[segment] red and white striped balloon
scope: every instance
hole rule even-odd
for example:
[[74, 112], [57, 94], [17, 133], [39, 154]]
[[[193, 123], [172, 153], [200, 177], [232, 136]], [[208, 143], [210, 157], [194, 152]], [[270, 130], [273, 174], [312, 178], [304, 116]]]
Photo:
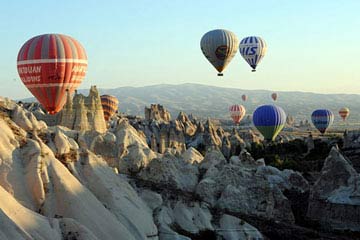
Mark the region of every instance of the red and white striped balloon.
[[68, 36], [60, 34], [44, 34], [32, 38], [25, 43], [21, 48], [18, 54], [17, 63], [18, 72], [22, 81], [29, 90], [50, 114], [54, 114], [60, 111], [65, 103], [66, 99], [66, 89], [71, 94], [81, 83], [86, 73], [88, 63], [86, 53], [84, 49], [78, 41]]
[[244, 106], [236, 104], [229, 107], [229, 109], [230, 115], [233, 120], [234, 124], [239, 124], [241, 120], [242, 120], [246, 113]]

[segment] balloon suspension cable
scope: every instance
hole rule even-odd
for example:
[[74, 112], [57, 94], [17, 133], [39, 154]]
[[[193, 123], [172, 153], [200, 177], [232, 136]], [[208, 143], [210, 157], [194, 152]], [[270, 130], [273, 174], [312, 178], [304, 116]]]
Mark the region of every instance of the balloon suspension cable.
[[217, 76], [223, 76], [223, 73], [218, 73]]

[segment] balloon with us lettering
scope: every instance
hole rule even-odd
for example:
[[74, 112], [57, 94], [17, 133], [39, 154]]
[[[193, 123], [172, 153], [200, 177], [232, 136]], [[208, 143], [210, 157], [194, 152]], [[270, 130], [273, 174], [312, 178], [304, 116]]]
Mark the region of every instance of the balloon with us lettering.
[[49, 114], [54, 114], [60, 111], [65, 103], [67, 90], [71, 94], [81, 83], [86, 73], [88, 63], [86, 53], [84, 49], [78, 41], [71, 37], [61, 34], [44, 34], [36, 36], [25, 42], [18, 53], [17, 62], [17, 69], [22, 81], [28, 89], [34, 96], [39, 101]]
[[334, 119], [334, 115], [330, 110], [326, 109], [320, 109], [316, 110], [312, 113], [311, 118], [312, 122], [316, 128], [320, 131], [320, 133], [324, 134], [328, 128], [328, 127], [332, 125]]
[[115, 114], [118, 109], [118, 105], [119, 103], [118, 99], [114, 96], [110, 95], [101, 95], [101, 102], [104, 114], [104, 117], [107, 122], [114, 114]]
[[245, 60], [251, 67], [253, 72], [255, 72], [257, 66], [262, 59], [265, 55], [267, 51], [267, 46], [265, 42], [261, 37], [254, 36], [250, 36], [242, 39], [240, 43], [239, 48], [240, 53]]
[[340, 116], [343, 120], [344, 122], [348, 116], [349, 116], [350, 112], [349, 108], [345, 107], [343, 107], [339, 110], [339, 114]]
[[275, 105], [264, 105], [257, 107], [253, 114], [253, 122], [255, 126], [264, 137], [266, 140], [270, 140], [274, 141], [276, 137], [281, 131], [284, 127], [286, 122], [286, 114], [282, 108]]
[[223, 71], [227, 66], [236, 54], [238, 47], [239, 42], [237, 36], [232, 32], [227, 30], [221, 29], [217, 29], [208, 32], [203, 36], [200, 43], [201, 49], [203, 53], [208, 60], [215, 68], [218, 72], [218, 76], [223, 76]]
[[234, 124], [239, 124], [241, 120], [242, 120], [246, 113], [244, 106], [236, 104], [229, 107], [229, 109], [230, 115], [233, 120]]

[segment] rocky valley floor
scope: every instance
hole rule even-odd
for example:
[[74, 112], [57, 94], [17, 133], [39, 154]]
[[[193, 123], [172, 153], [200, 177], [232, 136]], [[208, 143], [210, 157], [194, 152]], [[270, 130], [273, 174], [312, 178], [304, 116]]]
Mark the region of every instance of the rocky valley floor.
[[[142, 121], [120, 117], [115, 118], [108, 129], [101, 117], [88, 115], [85, 108], [75, 109], [68, 105], [67, 112], [60, 117], [64, 125], [46, 123], [37, 112], [25, 108], [5, 98], [0, 105], [0, 239], [139, 239], [210, 239], [360, 239], [360, 177], [356, 169], [359, 160], [357, 152], [360, 147], [360, 134], [354, 131], [347, 134], [338, 148], [335, 140], [314, 141], [294, 139], [282, 140], [278, 147], [266, 146], [260, 149], [261, 143], [254, 133], [226, 132], [212, 124], [210, 120], [204, 123], [198, 122], [181, 113], [175, 122], [164, 123], [162, 118]], [[302, 161], [308, 161], [301, 169], [287, 169], [283, 156], [294, 156], [297, 168]], [[95, 92], [93, 97], [86, 100], [96, 105], [98, 96]], [[279, 167], [270, 166], [268, 161], [274, 161]], [[302, 147], [286, 151], [299, 143]], [[305, 155], [295, 157], [296, 150]], [[82, 129], [86, 118], [87, 129]], [[98, 126], [97, 130], [91, 129], [93, 124]], [[276, 153], [281, 153], [277, 162]], [[97, 112], [92, 108], [88, 112]], [[70, 116], [79, 116], [76, 120]]]

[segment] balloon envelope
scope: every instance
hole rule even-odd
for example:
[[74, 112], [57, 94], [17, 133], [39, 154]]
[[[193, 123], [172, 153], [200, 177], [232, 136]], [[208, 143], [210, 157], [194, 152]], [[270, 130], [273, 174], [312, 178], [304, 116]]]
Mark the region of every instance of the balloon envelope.
[[44, 34], [32, 38], [25, 43], [21, 48], [18, 54], [17, 63], [17, 69], [22, 81], [29, 90], [50, 114], [54, 114], [60, 111], [65, 103], [66, 97], [66, 89], [70, 94], [81, 84], [86, 72], [88, 63], [86, 54], [84, 49], [78, 41], [68, 36], [60, 34]]
[[248, 97], [247, 95], [243, 94], [242, 96], [242, 100], [245, 101], [247, 101]]
[[114, 96], [110, 95], [101, 95], [101, 102], [104, 114], [104, 117], [107, 122], [114, 114], [115, 114], [118, 109], [118, 105], [119, 103], [118, 99]]
[[238, 49], [238, 45], [239, 43], [238, 39], [236, 35], [230, 31], [222, 29], [217, 29], [208, 32], [203, 36], [200, 43], [201, 49], [203, 53], [208, 60], [218, 71], [220, 76], [223, 71], [230, 62], [235, 55]]
[[345, 107], [344, 107], [339, 110], [339, 114], [343, 120], [344, 122], [348, 116], [349, 116], [350, 112], [349, 108]]
[[234, 124], [239, 124], [241, 120], [242, 120], [246, 113], [244, 106], [235, 104], [235, 105], [230, 106], [229, 109], [230, 115], [233, 120]]
[[312, 113], [311, 118], [312, 122], [314, 125], [322, 134], [326, 132], [327, 128], [333, 123], [334, 117], [333, 113], [329, 110], [325, 109], [320, 109], [316, 110]]
[[286, 121], [286, 114], [282, 108], [275, 105], [263, 105], [259, 107], [254, 111], [253, 116], [253, 122], [255, 126], [260, 132], [264, 137], [266, 140], [270, 140], [274, 141], [276, 137], [281, 131], [285, 125]]
[[272, 92], [271, 97], [275, 102], [277, 100], [278, 96], [278, 94], [277, 93], [273, 93]]
[[252, 68], [254, 72], [256, 68], [259, 63], [265, 55], [267, 50], [267, 46], [265, 42], [261, 37], [253, 36], [243, 38], [240, 43], [239, 48], [240, 53], [247, 63], [252, 67]]

